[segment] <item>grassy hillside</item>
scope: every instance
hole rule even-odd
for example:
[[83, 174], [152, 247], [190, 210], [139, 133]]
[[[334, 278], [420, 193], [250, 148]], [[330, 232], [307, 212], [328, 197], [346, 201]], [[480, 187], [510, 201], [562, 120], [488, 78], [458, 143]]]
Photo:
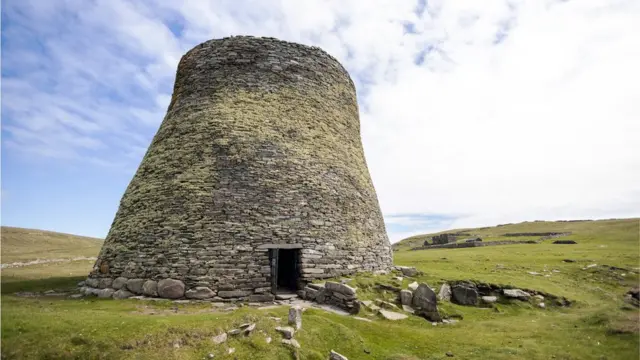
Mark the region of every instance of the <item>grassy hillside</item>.
[[[177, 304], [169, 301], [145, 302], [136, 300], [72, 299], [62, 296], [16, 297], [13, 292], [72, 288], [89, 270], [91, 263], [61, 263], [9, 269], [19, 273], [23, 280], [6, 283], [4, 269], [2, 279], [2, 359], [206, 359], [210, 353], [217, 359], [326, 359], [331, 348], [351, 359], [448, 359], [447, 352], [463, 359], [637, 359], [639, 353], [638, 334], [639, 314], [637, 309], [623, 302], [623, 295], [632, 286], [637, 286], [640, 258], [639, 219], [623, 220], [570, 223], [537, 222], [470, 230], [483, 236], [513, 232], [571, 231], [577, 245], [553, 245], [550, 240], [537, 244], [496, 246], [476, 248], [409, 251], [412, 242], [423, 242], [418, 238], [407, 239], [396, 246], [395, 262], [399, 265], [415, 266], [425, 273], [415, 278], [395, 279], [397, 275], [375, 276], [362, 274], [352, 278], [360, 298], [391, 298], [391, 294], [376, 290], [375, 283], [406, 287], [411, 281], [423, 281], [434, 287], [451, 280], [475, 280], [540, 290], [569, 298], [575, 302], [571, 307], [540, 309], [528, 303], [500, 304], [491, 309], [461, 306], [446, 302], [439, 305], [442, 313], [458, 315], [464, 319], [455, 324], [435, 326], [419, 317], [393, 322], [363, 311], [359, 316], [372, 320], [368, 322], [315, 309], [307, 310], [303, 316], [303, 329], [294, 335], [302, 347], [297, 351], [280, 344], [281, 336], [273, 330], [277, 323], [270, 317], [279, 317], [286, 323], [287, 307], [262, 310], [245, 306], [233, 311], [223, 311], [208, 304]], [[255, 333], [248, 337], [232, 337], [226, 344], [214, 345], [211, 337], [245, 322], [257, 322]], [[95, 256], [96, 251], [88, 251], [83, 256]], [[265, 340], [267, 335], [274, 340], [269, 345]]]
[[62, 258], [69, 259], [76, 257], [95, 257], [98, 253], [102, 245], [102, 239], [93, 238], [48, 231], [18, 228], [2, 226], [0, 230], [1, 234], [1, 247], [2, 263], [5, 264], [16, 262], [24, 262], [39, 259], [58, 259]]

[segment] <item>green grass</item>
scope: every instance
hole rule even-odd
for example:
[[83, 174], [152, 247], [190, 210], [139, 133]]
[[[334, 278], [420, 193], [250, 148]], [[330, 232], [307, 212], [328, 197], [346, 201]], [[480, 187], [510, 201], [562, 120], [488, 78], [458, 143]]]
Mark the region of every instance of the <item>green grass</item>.
[[[638, 284], [639, 232], [637, 219], [578, 223], [532, 223], [509, 225], [517, 230], [500, 227], [477, 231], [511, 232], [530, 231], [556, 231], [556, 227], [569, 227], [578, 245], [552, 245], [550, 241], [533, 245], [513, 245], [476, 248], [409, 251], [406, 243], [401, 243], [394, 254], [396, 264], [418, 267], [424, 273], [416, 279], [436, 286], [445, 281], [468, 279], [535, 289], [568, 298], [576, 302], [569, 308], [551, 307], [543, 310], [524, 302], [499, 304], [492, 308], [465, 307], [449, 303], [440, 304], [441, 313], [462, 315], [463, 319], [454, 325], [434, 325], [418, 317], [396, 322], [384, 320], [363, 310], [359, 316], [372, 319], [367, 322], [314, 309], [307, 310], [303, 316], [303, 328], [295, 337], [303, 348], [296, 353], [299, 359], [326, 359], [330, 350], [334, 349], [352, 359], [445, 359], [449, 350], [459, 359], [637, 359], [639, 351], [638, 336], [638, 310], [621, 301], [629, 287]], [[260, 310], [244, 306], [232, 313], [221, 312], [208, 304], [174, 304], [168, 301], [144, 302], [133, 300], [72, 299], [57, 297], [19, 298], [10, 294], [16, 291], [42, 291], [55, 288], [72, 288], [90, 269], [92, 262], [72, 262], [6, 269], [2, 273], [2, 359], [202, 359], [212, 352], [216, 359], [295, 359], [296, 352], [280, 344], [281, 336], [273, 330], [277, 323], [268, 317], [275, 316], [286, 322], [287, 308]], [[376, 290], [375, 283], [382, 283], [405, 287], [415, 279], [395, 280], [396, 275], [376, 276], [362, 274], [352, 278], [361, 299], [392, 298], [392, 293]], [[226, 344], [214, 345], [209, 338], [248, 320], [259, 324], [253, 335], [231, 339]], [[584, 266], [592, 263], [605, 264], [626, 270], [613, 270], [599, 266], [582, 271]], [[550, 275], [550, 277], [529, 275], [528, 270]], [[230, 346], [237, 350], [231, 356], [225, 352]], [[273, 338], [272, 344], [265, 344], [266, 335]], [[562, 262], [565, 258], [577, 260], [572, 263]]]
[[24, 262], [39, 259], [60, 259], [64, 258], [69, 259], [77, 257], [96, 257], [103, 243], [101, 239], [79, 236], [48, 231], [10, 227], [2, 226], [0, 230], [1, 234], [1, 247], [2, 263], [5, 264], [16, 262]]

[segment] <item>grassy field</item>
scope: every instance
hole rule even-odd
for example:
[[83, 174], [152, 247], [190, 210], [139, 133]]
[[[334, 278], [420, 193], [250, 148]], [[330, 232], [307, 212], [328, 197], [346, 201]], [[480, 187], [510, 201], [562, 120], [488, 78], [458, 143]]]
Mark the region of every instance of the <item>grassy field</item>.
[[[365, 311], [359, 316], [373, 320], [368, 322], [311, 308], [303, 314], [303, 329], [294, 335], [301, 345], [301, 350], [293, 350], [279, 343], [282, 337], [273, 330], [278, 323], [270, 317], [279, 317], [286, 323], [287, 307], [264, 310], [245, 306], [229, 313], [207, 304], [177, 304], [168, 301], [148, 302], [133, 300], [116, 301], [92, 298], [78, 299], [50, 296], [24, 298], [12, 294], [18, 291], [43, 291], [53, 289], [70, 289], [87, 274], [93, 262], [87, 261], [43, 264], [2, 270], [2, 359], [205, 359], [209, 353], [217, 359], [326, 359], [332, 348], [352, 359], [445, 359], [447, 351], [462, 359], [637, 359], [639, 354], [639, 310], [623, 302], [624, 293], [639, 282], [640, 223], [638, 219], [621, 220], [567, 223], [535, 222], [472, 230], [480, 236], [517, 232], [571, 231], [577, 245], [553, 245], [549, 239], [539, 244], [510, 245], [474, 248], [409, 251], [412, 241], [422, 243], [423, 239], [410, 238], [398, 244], [394, 256], [396, 264], [415, 266], [425, 273], [414, 279], [396, 280], [393, 275], [383, 276], [358, 275], [354, 281], [361, 299], [392, 298], [391, 293], [376, 291], [375, 282], [405, 287], [414, 280], [427, 282], [433, 287], [450, 280], [473, 280], [534, 289], [569, 298], [576, 302], [569, 308], [551, 307], [543, 310], [524, 302], [497, 305], [493, 308], [478, 308], [441, 303], [441, 313], [463, 317], [457, 324], [435, 325], [417, 317], [395, 322], [382, 319]], [[249, 337], [233, 337], [226, 344], [214, 345], [210, 337], [248, 321], [257, 323], [257, 330]], [[6, 242], [3, 227], [2, 244], [3, 258], [6, 250], [20, 258], [20, 251], [10, 248], [16, 243], [27, 252], [39, 258], [37, 242], [24, 247], [15, 233], [11, 242]], [[54, 257], [96, 256], [100, 246], [78, 251], [73, 245], [68, 254], [60, 252]], [[267, 335], [274, 340], [269, 345], [265, 340]], [[66, 237], [71, 244], [76, 240], [72, 237]], [[599, 264], [584, 270], [589, 264]], [[228, 355], [229, 347], [236, 350]]]

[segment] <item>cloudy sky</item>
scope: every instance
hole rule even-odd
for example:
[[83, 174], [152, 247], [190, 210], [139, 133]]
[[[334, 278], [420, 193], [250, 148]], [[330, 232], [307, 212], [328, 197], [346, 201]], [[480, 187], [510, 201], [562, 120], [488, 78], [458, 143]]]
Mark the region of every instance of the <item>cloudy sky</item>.
[[640, 217], [640, 0], [482, 0], [414, 1], [392, 0], [281, 1], [199, 0], [4, 0], [2, 6], [2, 224], [105, 237], [121, 197], [166, 111], [180, 55], [204, 40], [232, 35], [268, 36], [321, 47], [343, 62], [356, 83], [360, 106], [362, 141], [392, 242], [416, 233], [463, 227], [535, 220]]

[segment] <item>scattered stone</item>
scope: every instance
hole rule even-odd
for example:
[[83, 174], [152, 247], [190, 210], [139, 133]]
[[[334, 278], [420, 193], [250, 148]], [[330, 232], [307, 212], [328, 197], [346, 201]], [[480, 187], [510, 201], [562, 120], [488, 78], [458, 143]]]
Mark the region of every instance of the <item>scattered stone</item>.
[[212, 353], [210, 353], [207, 355], [208, 359], [214, 359], [215, 355]]
[[404, 278], [401, 276], [397, 276], [399, 277], [395, 277], [395, 279], [401, 282], [402, 282]]
[[573, 263], [576, 261], [572, 259], [563, 259], [563, 262], [569, 263]]
[[295, 331], [295, 329], [291, 327], [276, 327], [275, 330], [283, 334], [283, 335], [285, 339], [289, 339], [293, 338]]
[[244, 328], [244, 333], [246, 336], [250, 335], [251, 332], [256, 329], [256, 325], [257, 324], [253, 323], [248, 326]]
[[640, 287], [633, 287], [635, 288], [631, 288], [626, 294], [630, 294], [631, 296], [637, 300], [640, 300]]
[[380, 307], [387, 309], [393, 310], [397, 310], [399, 309], [398, 306], [390, 302], [385, 301], [381, 299], [376, 299], [376, 303], [378, 303]]
[[338, 353], [333, 350], [330, 351], [329, 360], [348, 360], [348, 358], [343, 355], [342, 355]]
[[489, 304], [492, 304], [497, 302], [497, 297], [495, 296], [482, 296], [481, 298], [482, 302]]
[[452, 287], [452, 302], [462, 305], [470, 305], [474, 306], [477, 305], [478, 299], [478, 292], [476, 288], [472, 285], [468, 284], [457, 284]]
[[242, 330], [240, 329], [233, 329], [229, 331], [228, 330], [228, 335], [230, 335], [234, 336], [240, 334]]
[[538, 275], [542, 275], [539, 273], [534, 271], [530, 271], [529, 273], [528, 271], [528, 274], [536, 276]]
[[268, 344], [270, 344], [272, 342], [272, 338], [268, 336], [265, 338], [265, 342]]
[[360, 317], [355, 316], [354, 318], [353, 316], [354, 319], [367, 322], [373, 322], [372, 320]]
[[430, 321], [441, 321], [441, 318], [438, 312], [437, 305], [437, 300], [435, 292], [425, 283], [421, 283], [415, 291], [414, 290], [412, 301], [412, 306], [415, 310], [415, 314], [419, 315], [424, 317]]
[[545, 308], [545, 304], [541, 302], [541, 303], [538, 304], [538, 308], [539, 307], [544, 309]]
[[506, 297], [519, 299], [520, 300], [527, 300], [530, 296], [530, 294], [522, 290], [518, 289], [503, 289], [503, 293]]
[[546, 298], [542, 295], [538, 295], [540, 294], [534, 296], [534, 298], [538, 300], [542, 301]]
[[281, 342], [283, 344], [294, 347], [295, 348], [300, 348], [300, 344], [294, 339], [282, 339]]
[[401, 290], [400, 295], [400, 300], [402, 305], [409, 305], [412, 303], [412, 299], [413, 295], [411, 291], [407, 290]]
[[402, 309], [406, 312], [413, 314], [415, 313], [415, 308], [414, 310], [411, 306], [407, 305], [402, 305]]
[[449, 284], [445, 283], [443, 285], [442, 283], [440, 290], [438, 294], [438, 298], [443, 301], [450, 301], [451, 299], [451, 288]]
[[69, 296], [69, 298], [74, 299], [78, 299], [83, 297], [83, 294], [73, 294]]
[[213, 340], [214, 344], [220, 344], [226, 342], [228, 337], [227, 333], [222, 333], [222, 334], [212, 337], [212, 342]]
[[131, 292], [137, 295], [139, 295], [143, 294], [143, 292], [142, 288], [145, 281], [144, 279], [128, 279], [126, 283], [126, 289]]
[[289, 309], [288, 320], [288, 324], [293, 326], [296, 330], [299, 330], [302, 326], [302, 319], [301, 308], [298, 306], [293, 306]]
[[134, 295], [133, 293], [123, 289], [119, 289], [121, 290], [117, 290], [113, 295], [113, 298], [116, 299], [126, 299]]
[[414, 267], [410, 267], [400, 266], [398, 267], [397, 267], [402, 273], [405, 276], [409, 277], [413, 277], [417, 275], [418, 274], [418, 270]]
[[557, 240], [552, 243], [554, 244], [577, 244], [577, 242], [573, 240]]
[[397, 320], [402, 320], [407, 318], [408, 316], [407, 315], [391, 311], [382, 309], [380, 309], [379, 312], [385, 319], [394, 321]]
[[112, 283], [112, 288], [116, 290], [120, 290], [121, 288], [125, 287], [128, 280], [127, 278], [123, 277], [117, 277]]
[[142, 293], [146, 296], [154, 297], [158, 296], [157, 287], [157, 282], [152, 280], [148, 280], [143, 283], [142, 289]]
[[211, 298], [217, 294], [209, 288], [207, 287], [195, 287], [195, 288], [187, 290], [184, 295], [186, 298], [191, 299], [199, 299], [201, 300]]
[[585, 269], [592, 268], [597, 266], [597, 264], [589, 264], [591, 265], [587, 265], [585, 268]]
[[111, 298], [115, 292], [116, 291], [110, 288], [105, 288], [107, 289], [102, 289], [97, 291], [97, 296], [100, 298]]
[[[157, 289], [159, 296], [163, 298], [176, 299], [183, 297], [185, 290], [185, 286], [183, 282], [179, 280], [171, 279], [164, 279], [159, 281], [157, 285]], [[129, 286], [129, 281], [126, 285]]]
[[419, 284], [415, 281], [408, 285], [408, 287], [409, 289], [414, 291], [418, 288]]
[[235, 348], [229, 348], [227, 351], [228, 354], [231, 354], [235, 352]]
[[446, 352], [446, 356], [449, 357], [454, 357], [454, 354], [453, 353], [449, 351], [450, 352]]

